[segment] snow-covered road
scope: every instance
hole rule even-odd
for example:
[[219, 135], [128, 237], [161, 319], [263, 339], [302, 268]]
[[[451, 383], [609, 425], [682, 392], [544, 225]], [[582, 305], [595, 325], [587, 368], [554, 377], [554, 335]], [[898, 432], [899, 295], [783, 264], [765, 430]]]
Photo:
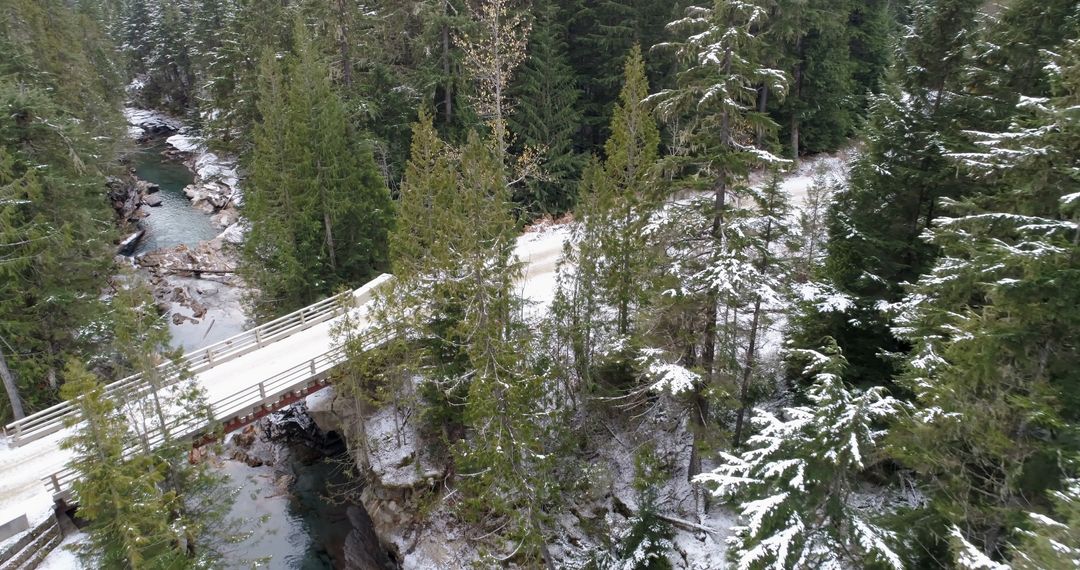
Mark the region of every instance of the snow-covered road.
[[[331, 350], [335, 342], [331, 331], [339, 319], [331, 319], [254, 351], [198, 373], [196, 377], [213, 403]], [[67, 434], [65, 430], [19, 447], [10, 447], [7, 441], [0, 439], [0, 525], [25, 513], [32, 520], [38, 520], [53, 507], [51, 496], [42, 482], [43, 478], [63, 469], [71, 454], [58, 446]], [[525, 264], [521, 289], [526, 298], [538, 304], [548, 303], [555, 289], [555, 272], [562, 254], [564, 238], [568, 235], [565, 226], [547, 226], [519, 237], [517, 244], [517, 254]]]

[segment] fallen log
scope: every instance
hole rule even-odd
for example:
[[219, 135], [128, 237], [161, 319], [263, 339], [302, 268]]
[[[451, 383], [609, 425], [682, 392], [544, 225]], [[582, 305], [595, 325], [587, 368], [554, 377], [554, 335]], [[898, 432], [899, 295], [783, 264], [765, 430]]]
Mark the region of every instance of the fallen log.
[[717, 530], [703, 525], [682, 519], [657, 513], [656, 516], [661, 519], [671, 523], [677, 525], [693, 530], [698, 530], [715, 534], [719, 533]]

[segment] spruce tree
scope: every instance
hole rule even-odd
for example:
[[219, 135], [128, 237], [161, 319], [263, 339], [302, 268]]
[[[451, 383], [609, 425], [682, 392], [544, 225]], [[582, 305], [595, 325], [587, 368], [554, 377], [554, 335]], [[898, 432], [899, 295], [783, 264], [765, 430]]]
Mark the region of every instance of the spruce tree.
[[768, 165], [781, 165], [783, 160], [768, 152], [742, 143], [739, 136], [744, 132], [775, 132], [775, 124], [756, 107], [758, 86], [765, 85], [771, 93], [783, 94], [786, 84], [785, 73], [759, 64], [762, 39], [759, 35], [767, 12], [755, 3], [719, 0], [712, 8], [688, 7], [685, 17], [668, 25], [682, 39], [664, 45], [677, 55], [683, 67], [676, 77], [676, 86], [658, 92], [649, 98], [662, 120], [676, 127], [674, 155], [665, 160], [665, 167], [686, 187], [709, 190], [710, 201], [696, 203], [708, 221], [701, 225], [685, 224], [684, 230], [701, 233], [693, 239], [707, 243], [706, 256], [693, 255], [694, 262], [679, 268], [687, 276], [680, 288], [699, 312], [700, 330], [684, 349], [687, 359], [704, 370], [705, 383], [694, 392], [695, 410], [692, 416], [700, 426], [710, 415], [704, 393], [721, 377], [730, 375], [718, 361], [735, 350], [733, 342], [724, 342], [718, 354], [722, 333], [717, 327], [724, 282], [716, 278], [731, 260], [727, 255], [732, 235], [729, 227], [732, 204], [741, 192], [751, 168]]
[[800, 342], [812, 343], [826, 336], [836, 339], [851, 364], [850, 379], [854, 383], [887, 381], [896, 372], [891, 354], [902, 353], [909, 347], [890, 333], [882, 308], [902, 296], [901, 283], [913, 282], [934, 263], [936, 248], [922, 239], [923, 232], [932, 228], [944, 202], [971, 194], [978, 189], [945, 156], [969, 145], [960, 132], [979, 123], [983, 115], [977, 97], [971, 97], [966, 88], [966, 71], [970, 63], [970, 42], [976, 28], [976, 0], [944, 0], [940, 2], [918, 2], [913, 7], [913, 20], [901, 50], [899, 84], [872, 100], [864, 150], [854, 164], [847, 187], [837, 193], [829, 220], [829, 250], [824, 273], [840, 292], [853, 298], [854, 304], [846, 313], [830, 312], [808, 318], [797, 336]]
[[549, 1], [533, 7], [536, 18], [530, 37], [528, 56], [517, 75], [512, 95], [518, 104], [509, 121], [510, 131], [515, 134], [519, 154], [529, 147], [542, 150], [540, 158], [543, 175], [538, 179], [526, 181], [515, 193], [515, 201], [532, 214], [559, 214], [572, 208], [576, 200], [574, 189], [584, 163], [575, 140], [582, 118], [579, 106], [580, 95], [577, 78], [567, 59], [563, 25], [559, 20], [558, 7]]

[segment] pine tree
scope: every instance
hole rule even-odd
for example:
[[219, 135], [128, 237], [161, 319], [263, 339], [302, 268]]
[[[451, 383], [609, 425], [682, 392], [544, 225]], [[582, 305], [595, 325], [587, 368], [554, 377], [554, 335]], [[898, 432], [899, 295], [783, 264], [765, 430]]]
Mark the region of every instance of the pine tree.
[[748, 448], [737, 455], [722, 453], [722, 464], [713, 471], [697, 476], [695, 480], [712, 488], [713, 495], [728, 500], [738, 500], [743, 525], [736, 527], [729, 552], [741, 567], [805, 568], [812, 567], [860, 567], [877, 563], [897, 570], [905, 566], [890, 545], [892, 533], [876, 525], [849, 503], [860, 473], [864, 470], [883, 432], [876, 427], [880, 421], [894, 418], [902, 406], [878, 387], [862, 393], [847, 389], [840, 376], [845, 363], [834, 344], [823, 352], [804, 350], [799, 355], [810, 363], [807, 373], [815, 376], [815, 383], [806, 393], [811, 405], [786, 408], [779, 414], [757, 409], [752, 421], [760, 430], [746, 441]]
[[553, 3], [539, 3], [534, 9], [536, 18], [530, 38], [528, 57], [517, 74], [512, 98], [517, 101], [517, 107], [509, 121], [510, 131], [515, 134], [519, 154], [529, 147], [541, 150], [542, 178], [525, 182], [515, 194], [515, 201], [532, 214], [548, 213], [557, 215], [570, 209], [576, 202], [574, 188], [584, 163], [575, 139], [582, 117], [579, 107], [579, 90], [576, 77], [567, 60], [563, 27], [558, 19], [559, 11]]

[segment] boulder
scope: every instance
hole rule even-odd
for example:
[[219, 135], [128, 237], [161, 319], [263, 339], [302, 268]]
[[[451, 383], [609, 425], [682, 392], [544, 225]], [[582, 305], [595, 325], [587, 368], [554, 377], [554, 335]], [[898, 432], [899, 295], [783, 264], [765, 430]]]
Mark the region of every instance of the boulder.
[[151, 194], [149, 195], [145, 195], [142, 199], [142, 203], [150, 207], [162, 207], [163, 200], [160, 194]]
[[342, 424], [338, 415], [334, 410], [333, 406], [335, 399], [334, 387], [329, 387], [307, 396], [305, 403], [308, 414], [314, 422], [317, 427], [324, 433], [335, 432], [342, 433]]

